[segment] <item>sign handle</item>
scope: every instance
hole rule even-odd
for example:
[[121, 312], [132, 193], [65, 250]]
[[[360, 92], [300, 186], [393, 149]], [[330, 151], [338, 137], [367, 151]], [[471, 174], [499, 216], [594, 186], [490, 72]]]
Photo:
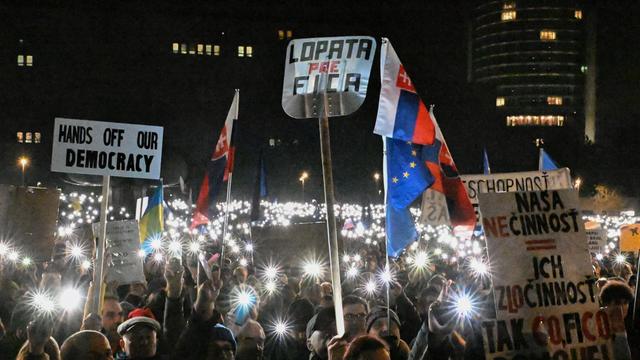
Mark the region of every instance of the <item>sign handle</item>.
[[93, 292], [92, 296], [93, 300], [90, 310], [91, 313], [100, 315], [100, 310], [102, 307], [103, 295], [102, 297], [103, 290], [104, 274], [104, 263], [106, 243], [106, 230], [110, 181], [110, 176], [108, 175], [103, 176], [102, 193], [102, 198], [100, 218], [100, 225], [97, 246], [97, 251], [95, 261], [93, 277]]
[[[328, 117], [328, 101], [325, 86], [322, 95], [322, 110], [319, 116], [319, 130], [323, 176], [323, 180], [326, 210], [326, 216], [328, 243], [330, 258], [330, 266], [333, 289], [333, 296], [336, 320], [337, 335], [343, 335], [345, 331], [342, 304], [341, 283], [339, 261], [339, 251], [335, 216], [334, 211], [334, 188], [332, 172], [332, 167], [330, 143], [330, 133]], [[326, 80], [326, 74], [322, 77]]]

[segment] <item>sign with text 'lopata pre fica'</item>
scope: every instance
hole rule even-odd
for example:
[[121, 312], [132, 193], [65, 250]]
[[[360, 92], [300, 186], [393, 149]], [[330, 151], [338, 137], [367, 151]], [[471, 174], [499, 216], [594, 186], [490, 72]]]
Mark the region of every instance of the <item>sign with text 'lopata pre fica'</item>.
[[580, 211], [577, 190], [550, 190], [546, 191], [478, 194], [490, 263], [496, 313], [496, 320], [482, 320], [482, 330], [486, 359], [614, 359], [614, 338], [625, 338], [622, 316], [611, 309], [599, 310], [598, 293], [594, 280]]
[[55, 118], [51, 170], [59, 172], [135, 178], [158, 179], [160, 176], [163, 134], [163, 127], [155, 126], [59, 118]]
[[324, 99], [319, 95], [326, 91], [329, 117], [348, 115], [354, 112], [361, 106], [365, 99], [372, 65], [376, 49], [375, 38], [364, 36], [344, 36], [336, 37], [297, 39], [291, 40], [287, 48], [283, 88], [282, 105], [285, 112], [290, 116], [296, 118], [317, 118], [322, 108]]

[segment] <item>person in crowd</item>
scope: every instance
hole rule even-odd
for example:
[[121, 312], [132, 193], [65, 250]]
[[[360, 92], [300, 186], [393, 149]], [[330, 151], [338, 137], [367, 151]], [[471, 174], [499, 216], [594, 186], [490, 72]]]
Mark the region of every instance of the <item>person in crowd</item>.
[[356, 338], [352, 341], [350, 343], [343, 358], [345, 360], [391, 360], [389, 351], [385, 343], [376, 337], [367, 335], [363, 335]]
[[153, 360], [162, 359], [157, 352], [158, 336], [161, 330], [161, 324], [153, 318], [153, 313], [148, 309], [135, 309], [130, 314], [129, 319], [118, 326], [117, 331], [122, 338], [119, 345], [124, 349], [125, 355], [124, 359], [140, 360], [144, 359]]
[[100, 332], [92, 330], [83, 330], [75, 333], [65, 340], [60, 349], [61, 359], [64, 360], [114, 360], [108, 339]]
[[336, 335], [335, 312], [334, 308], [324, 308], [311, 318], [306, 328], [307, 346], [310, 353], [309, 359], [311, 360], [328, 359], [328, 344], [332, 337]]
[[609, 280], [602, 288], [600, 292], [600, 298], [603, 306], [608, 316], [611, 330], [613, 334], [613, 345], [615, 357], [623, 359], [630, 358], [636, 359], [640, 353], [637, 347], [637, 341], [640, 340], [637, 335], [637, 330], [632, 327], [630, 321], [625, 321], [629, 312], [629, 305], [634, 303], [634, 295], [631, 289], [625, 282], [617, 280]]
[[116, 295], [107, 294], [104, 298], [102, 310], [102, 331], [109, 340], [111, 348], [115, 355], [120, 349], [120, 336], [117, 331], [118, 327], [124, 319], [123, 316], [123, 310]]
[[410, 343], [415, 337], [420, 327], [420, 316], [414, 305], [404, 292], [403, 288], [399, 282], [393, 281], [390, 288], [390, 306], [392, 310], [394, 310], [400, 320], [400, 339], [404, 340], [406, 343]]
[[345, 330], [347, 335], [346, 340], [350, 342], [354, 339], [367, 333], [366, 324], [366, 320], [369, 310], [367, 302], [363, 299], [354, 295], [349, 295], [344, 297], [342, 302], [343, 308], [343, 313], [345, 325]]
[[368, 315], [366, 321], [368, 334], [379, 338], [383, 340], [390, 351], [391, 359], [396, 360], [404, 360], [408, 359], [410, 350], [408, 344], [401, 339], [400, 332], [401, 323], [399, 317], [394, 311], [382, 306], [379, 306], [372, 309]]
[[27, 327], [28, 340], [23, 345], [16, 358], [18, 360], [60, 360], [60, 350], [58, 344], [54, 338], [52, 337], [54, 325], [52, 319], [46, 318], [47, 317], [36, 320], [32, 320]]

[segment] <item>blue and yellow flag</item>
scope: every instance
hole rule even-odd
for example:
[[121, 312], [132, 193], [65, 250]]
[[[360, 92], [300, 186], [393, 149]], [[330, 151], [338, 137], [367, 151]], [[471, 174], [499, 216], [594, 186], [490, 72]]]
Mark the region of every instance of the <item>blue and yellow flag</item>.
[[144, 213], [139, 222], [140, 236], [140, 242], [143, 243], [150, 237], [157, 236], [161, 236], [164, 229], [163, 204], [163, 188], [161, 184], [156, 190], [152, 197], [150, 198]]

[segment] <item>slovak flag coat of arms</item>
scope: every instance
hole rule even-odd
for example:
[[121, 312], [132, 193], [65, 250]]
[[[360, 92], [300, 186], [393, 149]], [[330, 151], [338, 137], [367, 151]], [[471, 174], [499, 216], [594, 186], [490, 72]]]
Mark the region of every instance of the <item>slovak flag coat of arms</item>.
[[382, 84], [377, 117], [373, 132], [384, 137], [409, 143], [414, 147], [413, 152], [420, 157], [419, 161], [426, 165], [428, 176], [434, 178], [429, 183], [429, 188], [445, 195], [450, 216], [451, 224], [456, 233], [470, 232], [473, 228], [475, 223], [475, 214], [450, 152], [431, 109], [427, 108], [417, 93], [413, 84], [388, 39], [383, 38], [381, 50], [381, 80]]

